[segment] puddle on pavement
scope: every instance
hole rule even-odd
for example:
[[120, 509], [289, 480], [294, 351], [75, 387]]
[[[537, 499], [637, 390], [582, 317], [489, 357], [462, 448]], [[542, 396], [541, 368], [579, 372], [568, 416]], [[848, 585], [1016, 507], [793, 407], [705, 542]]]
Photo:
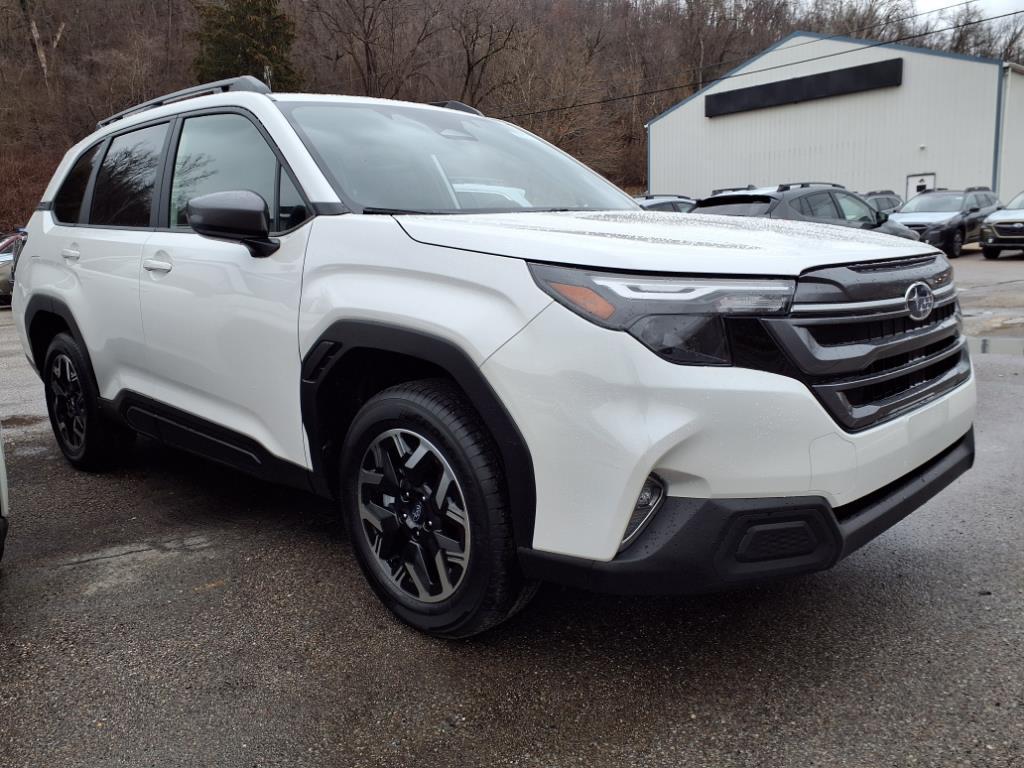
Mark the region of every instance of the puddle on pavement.
[[1024, 355], [1024, 338], [1002, 337], [968, 337], [968, 345], [972, 354], [983, 354]]

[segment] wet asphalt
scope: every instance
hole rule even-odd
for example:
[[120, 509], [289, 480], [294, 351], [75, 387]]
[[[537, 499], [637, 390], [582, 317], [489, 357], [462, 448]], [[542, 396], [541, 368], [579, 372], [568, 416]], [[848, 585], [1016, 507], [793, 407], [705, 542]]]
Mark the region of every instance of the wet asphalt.
[[40, 385], [26, 364], [5, 311], [0, 314], [0, 405], [14, 516], [5, 560], [0, 568], [0, 766], [514, 766], [1024, 766], [1024, 357], [979, 355], [978, 459], [975, 468], [932, 502], [829, 572], [735, 593], [697, 598], [618, 598], [547, 586], [519, 617], [479, 639], [455, 643], [428, 639], [391, 620], [364, 584], [332, 507], [313, 497], [271, 486], [142, 440], [122, 470], [101, 476], [76, 473], [61, 460], [43, 414]]

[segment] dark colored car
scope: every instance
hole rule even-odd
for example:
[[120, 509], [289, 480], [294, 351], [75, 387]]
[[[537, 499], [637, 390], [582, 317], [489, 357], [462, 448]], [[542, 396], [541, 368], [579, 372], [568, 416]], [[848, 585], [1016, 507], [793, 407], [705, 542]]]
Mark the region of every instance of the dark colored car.
[[964, 190], [952, 190], [942, 189], [923, 192], [905, 203], [891, 218], [917, 231], [921, 239], [941, 249], [951, 258], [959, 257], [964, 244], [979, 240], [981, 226], [986, 217], [1003, 207], [996, 196], [988, 187], [969, 187]]
[[642, 207], [647, 210], [656, 211], [678, 212], [685, 213], [692, 210], [697, 201], [693, 198], [684, 195], [666, 194], [658, 194], [635, 197], [634, 200]]
[[25, 237], [24, 232], [17, 231], [8, 235], [0, 235], [0, 306], [6, 306], [11, 303], [12, 287], [12, 270], [18, 250]]
[[888, 220], [888, 214], [876, 210], [862, 197], [837, 184], [818, 182], [798, 182], [769, 187], [725, 190], [699, 201], [692, 212], [699, 213], [762, 217], [824, 223], [870, 230], [916, 240], [917, 235], [906, 227]]
[[997, 259], [1003, 251], [1011, 250], [1024, 251], [1024, 192], [1021, 192], [1008, 203], [1005, 208], [989, 215], [982, 223], [980, 237], [984, 259]]
[[866, 193], [862, 196], [875, 210], [886, 213], [892, 213], [902, 206], [904, 201], [893, 190], [877, 190]]

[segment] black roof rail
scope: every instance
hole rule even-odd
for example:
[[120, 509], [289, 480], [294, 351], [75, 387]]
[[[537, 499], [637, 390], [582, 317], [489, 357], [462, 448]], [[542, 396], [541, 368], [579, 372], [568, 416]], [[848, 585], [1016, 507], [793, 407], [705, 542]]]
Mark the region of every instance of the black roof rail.
[[643, 196], [644, 199], [652, 199], [664, 197], [676, 197], [690, 199], [697, 199], [692, 196], [688, 195], [673, 193], [650, 193]]
[[992, 190], [987, 186], [970, 186], [965, 189], [966, 192], [973, 192], [980, 191], [991, 192]]
[[807, 188], [813, 186], [825, 186], [834, 188], [845, 189], [843, 185], [835, 183], [829, 182], [803, 181], [804, 182], [795, 182], [780, 184], [777, 189], [778, 192], [784, 192], [794, 188]]
[[892, 190], [886, 189], [884, 190], [874, 190], [866, 193], [865, 192], [866, 196], [879, 195], [894, 195], [898, 194]]
[[711, 194], [715, 195], [727, 192], [742, 191], [748, 191], [758, 188], [752, 184], [748, 184], [745, 186], [728, 187], [713, 189]]
[[268, 94], [272, 91], [266, 84], [251, 75], [244, 75], [190, 87], [158, 97], [126, 109], [98, 122], [97, 128], [103, 127], [132, 114], [190, 98], [217, 93], [232, 91], [243, 91]]
[[456, 110], [480, 116], [484, 116], [481, 111], [471, 106], [456, 100], [449, 100], [445, 101], [433, 102], [428, 103], [432, 106]]

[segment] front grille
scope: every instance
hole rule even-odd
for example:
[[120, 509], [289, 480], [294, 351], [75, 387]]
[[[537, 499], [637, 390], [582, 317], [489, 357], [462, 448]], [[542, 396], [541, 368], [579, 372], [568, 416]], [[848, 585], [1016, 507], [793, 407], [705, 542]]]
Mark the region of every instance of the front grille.
[[995, 226], [996, 233], [1002, 237], [1024, 238], [1024, 228], [1018, 223], [997, 223]]
[[[833, 301], [797, 303], [789, 317], [760, 320], [768, 336], [775, 342], [783, 359], [773, 370], [803, 380], [841, 427], [850, 432], [865, 429], [912, 410], [962, 384], [970, 377], [970, 365], [954, 287], [948, 279], [949, 264], [944, 257], [931, 257], [931, 262], [918, 258], [905, 260], [904, 276], [892, 273], [901, 266], [890, 262], [885, 270], [865, 270], [861, 266], [824, 268], [804, 275], [799, 280], [809, 286], [831, 285]], [[903, 298], [909, 285], [922, 280], [935, 289], [936, 305], [924, 320], [913, 320]], [[856, 291], [856, 301], [840, 295], [844, 283], [848, 291]], [[766, 369], [753, 358], [738, 364]]]

